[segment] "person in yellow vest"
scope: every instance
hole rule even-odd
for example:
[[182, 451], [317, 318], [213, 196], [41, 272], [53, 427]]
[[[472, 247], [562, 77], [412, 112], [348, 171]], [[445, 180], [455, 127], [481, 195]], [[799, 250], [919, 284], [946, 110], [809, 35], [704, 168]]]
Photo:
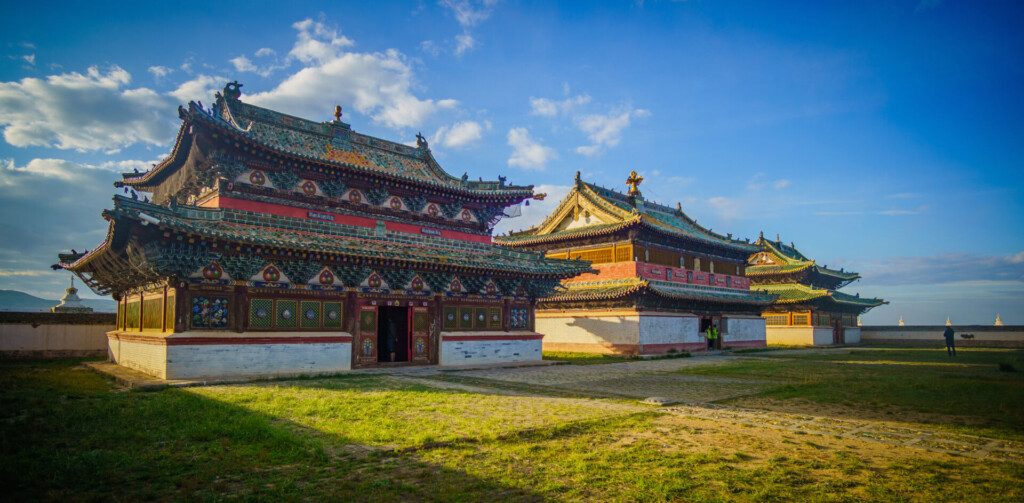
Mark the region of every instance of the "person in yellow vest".
[[711, 349], [715, 348], [716, 342], [719, 336], [719, 332], [717, 326], [713, 323], [708, 326], [705, 332], [705, 334], [708, 344], [708, 348]]

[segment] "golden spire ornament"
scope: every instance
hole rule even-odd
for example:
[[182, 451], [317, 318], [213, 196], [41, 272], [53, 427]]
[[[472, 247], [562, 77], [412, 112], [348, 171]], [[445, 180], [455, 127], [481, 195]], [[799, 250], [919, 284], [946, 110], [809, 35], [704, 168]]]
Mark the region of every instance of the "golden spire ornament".
[[627, 186], [629, 187], [627, 195], [631, 197], [636, 197], [641, 195], [640, 191], [638, 187], [643, 182], [644, 178], [638, 175], [637, 171], [633, 170], [630, 174], [626, 181]]

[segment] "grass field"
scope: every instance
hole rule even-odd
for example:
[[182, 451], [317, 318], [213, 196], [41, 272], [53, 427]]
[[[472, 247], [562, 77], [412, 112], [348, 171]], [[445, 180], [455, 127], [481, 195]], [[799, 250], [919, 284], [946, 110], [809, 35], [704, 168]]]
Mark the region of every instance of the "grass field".
[[[522, 386], [500, 389], [440, 379], [361, 375], [142, 392], [122, 391], [75, 361], [39, 362], [0, 361], [0, 481], [8, 500], [174, 499], [345, 500], [684, 500], [900, 500], [1021, 501], [1024, 497], [1024, 463], [906, 449], [834, 435], [810, 435], [751, 424], [710, 421], [618, 398], [589, 398], [571, 394], [548, 394]], [[755, 395], [732, 399], [731, 404], [764, 409], [766, 421], [778, 410], [898, 421], [928, 430], [947, 420], [993, 438], [1020, 438], [1024, 388], [1021, 372], [1000, 372], [995, 365], [1003, 360], [1021, 368], [1022, 351], [967, 350], [952, 362], [929, 350], [874, 350], [839, 354], [762, 353], [719, 365], [689, 366], [679, 372], [711, 378], [754, 379], [775, 383]], [[601, 366], [586, 366], [600, 376]]]

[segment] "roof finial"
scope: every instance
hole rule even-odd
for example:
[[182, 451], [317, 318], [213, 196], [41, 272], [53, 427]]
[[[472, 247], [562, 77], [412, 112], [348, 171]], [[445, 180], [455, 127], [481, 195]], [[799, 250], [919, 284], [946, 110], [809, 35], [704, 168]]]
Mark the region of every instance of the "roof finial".
[[626, 183], [629, 188], [627, 195], [633, 197], [637, 197], [642, 195], [638, 187], [643, 182], [644, 178], [638, 175], [637, 171], [632, 170], [629, 176], [626, 181]]
[[223, 96], [228, 99], [232, 99], [236, 100], [239, 99], [242, 93], [241, 93], [240, 89], [243, 85], [236, 80], [226, 84], [223, 91]]
[[343, 114], [342, 106], [340, 105], [336, 105], [334, 113], [335, 121], [336, 122], [340, 122]]
[[581, 173], [578, 169], [575, 174], [575, 176], [574, 181], [578, 183], [579, 182], [581, 181]]
[[426, 148], [428, 147], [428, 143], [424, 136], [419, 132], [416, 135], [417, 143], [417, 147], [420, 148]]
[[678, 216], [682, 216], [683, 212], [681, 202], [677, 201], [676, 208], [676, 215]]
[[762, 240], [764, 239], [764, 234], [762, 229], [759, 233], [759, 239]]
[[777, 233], [776, 238], [776, 242], [780, 244], [781, 244], [781, 238], [779, 233]]

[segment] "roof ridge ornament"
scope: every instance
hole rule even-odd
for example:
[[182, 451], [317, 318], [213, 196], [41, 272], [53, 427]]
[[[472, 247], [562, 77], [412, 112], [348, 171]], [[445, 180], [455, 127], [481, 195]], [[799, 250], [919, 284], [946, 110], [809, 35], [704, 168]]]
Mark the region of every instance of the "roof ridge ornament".
[[335, 106], [334, 114], [335, 122], [341, 122], [341, 121], [343, 114], [343, 110], [341, 105], [340, 104]]
[[429, 147], [428, 142], [422, 134], [421, 132], [417, 132], [416, 136], [417, 144], [417, 148], [424, 149], [428, 149]]
[[638, 202], [642, 203], [642, 194], [638, 186], [643, 182], [644, 178], [638, 174], [636, 170], [632, 170], [626, 180], [626, 184], [629, 188], [627, 194], [628, 201], [635, 209]]
[[226, 99], [237, 100], [239, 99], [242, 93], [241, 94], [240, 88], [244, 85], [235, 80], [226, 84], [223, 90], [223, 94]]

